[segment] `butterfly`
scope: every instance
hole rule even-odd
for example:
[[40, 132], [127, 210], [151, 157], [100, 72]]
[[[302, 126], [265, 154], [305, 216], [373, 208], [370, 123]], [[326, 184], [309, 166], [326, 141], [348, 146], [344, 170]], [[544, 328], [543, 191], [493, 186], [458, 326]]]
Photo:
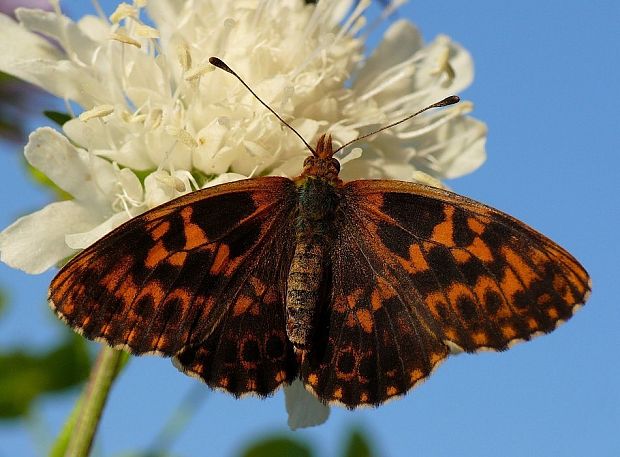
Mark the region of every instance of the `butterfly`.
[[383, 180], [341, 181], [330, 135], [321, 136], [298, 177], [259, 177], [215, 186], [187, 194], [133, 218], [93, 244], [67, 263], [52, 281], [49, 292], [50, 306], [61, 319], [85, 337], [138, 354], [154, 353], [174, 358], [175, 366], [213, 387], [239, 396], [249, 393], [265, 396], [298, 378], [323, 402], [340, 404], [349, 408], [378, 404], [403, 394], [428, 377], [451, 352], [507, 349], [514, 344], [553, 330], [585, 303], [590, 289], [589, 275], [574, 257], [551, 240], [511, 216], [450, 191], [410, 182]]

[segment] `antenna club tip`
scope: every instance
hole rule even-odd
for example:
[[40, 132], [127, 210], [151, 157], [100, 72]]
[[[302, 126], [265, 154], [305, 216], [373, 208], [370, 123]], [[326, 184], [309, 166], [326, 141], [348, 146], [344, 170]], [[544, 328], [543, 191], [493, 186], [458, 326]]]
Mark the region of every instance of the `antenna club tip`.
[[460, 97], [456, 95], [452, 95], [452, 96], [447, 97], [441, 102], [442, 106], [446, 106], [458, 103], [460, 101]]
[[232, 70], [220, 59], [218, 57], [212, 56], [213, 57], [209, 57], [209, 63], [219, 68], [228, 72], [232, 72]]

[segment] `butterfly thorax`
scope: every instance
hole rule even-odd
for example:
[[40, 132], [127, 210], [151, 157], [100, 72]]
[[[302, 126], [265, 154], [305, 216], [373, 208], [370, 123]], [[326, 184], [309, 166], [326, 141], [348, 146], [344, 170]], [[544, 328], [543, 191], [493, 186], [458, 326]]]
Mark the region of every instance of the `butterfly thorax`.
[[323, 136], [317, 146], [317, 155], [306, 158], [304, 173], [294, 181], [297, 187], [298, 203], [295, 230], [295, 249], [287, 280], [286, 308], [287, 312], [287, 336], [297, 349], [307, 349], [311, 344], [316, 311], [321, 299], [322, 283], [328, 262], [331, 239], [334, 233], [333, 224], [339, 201], [338, 189], [342, 183], [338, 177], [339, 168], [336, 159], [332, 159], [331, 141], [328, 137], [329, 151], [325, 147]]

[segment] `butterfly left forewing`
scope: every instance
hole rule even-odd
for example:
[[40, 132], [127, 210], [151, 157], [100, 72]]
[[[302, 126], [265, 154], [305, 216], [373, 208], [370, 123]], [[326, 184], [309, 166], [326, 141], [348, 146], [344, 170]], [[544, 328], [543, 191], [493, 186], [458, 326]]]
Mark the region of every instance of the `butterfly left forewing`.
[[[62, 269], [51, 283], [49, 294], [50, 303], [55, 312], [72, 327], [89, 338], [103, 341], [115, 347], [121, 347], [136, 353], [156, 352], [172, 356], [185, 347], [203, 341], [216, 327], [229, 308], [236, 306], [237, 293], [255, 267], [279, 228], [291, 225], [291, 214], [295, 205], [294, 186], [289, 179], [272, 177], [235, 182], [189, 194], [134, 218], [79, 254]], [[274, 256], [269, 268], [279, 268]]]

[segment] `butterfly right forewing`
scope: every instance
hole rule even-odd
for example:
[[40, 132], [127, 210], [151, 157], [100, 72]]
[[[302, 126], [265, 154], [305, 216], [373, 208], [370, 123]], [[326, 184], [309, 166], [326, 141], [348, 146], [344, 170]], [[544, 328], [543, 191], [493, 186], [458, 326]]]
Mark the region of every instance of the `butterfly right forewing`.
[[589, 277], [586, 271], [568, 252], [546, 237], [511, 216], [472, 200], [444, 190], [413, 183], [378, 181], [357, 181], [348, 184], [346, 193], [349, 206], [356, 210], [350, 213], [350, 224], [358, 229], [358, 237], [366, 248], [374, 250], [381, 260], [376, 266], [378, 270], [392, 275], [403, 294], [410, 296], [413, 310], [420, 314], [427, 309], [432, 315], [432, 320], [442, 326], [443, 339], [470, 353], [482, 348], [504, 350], [516, 341], [527, 340], [537, 334], [550, 332], [560, 323], [570, 318], [576, 309], [586, 301], [590, 290]]

